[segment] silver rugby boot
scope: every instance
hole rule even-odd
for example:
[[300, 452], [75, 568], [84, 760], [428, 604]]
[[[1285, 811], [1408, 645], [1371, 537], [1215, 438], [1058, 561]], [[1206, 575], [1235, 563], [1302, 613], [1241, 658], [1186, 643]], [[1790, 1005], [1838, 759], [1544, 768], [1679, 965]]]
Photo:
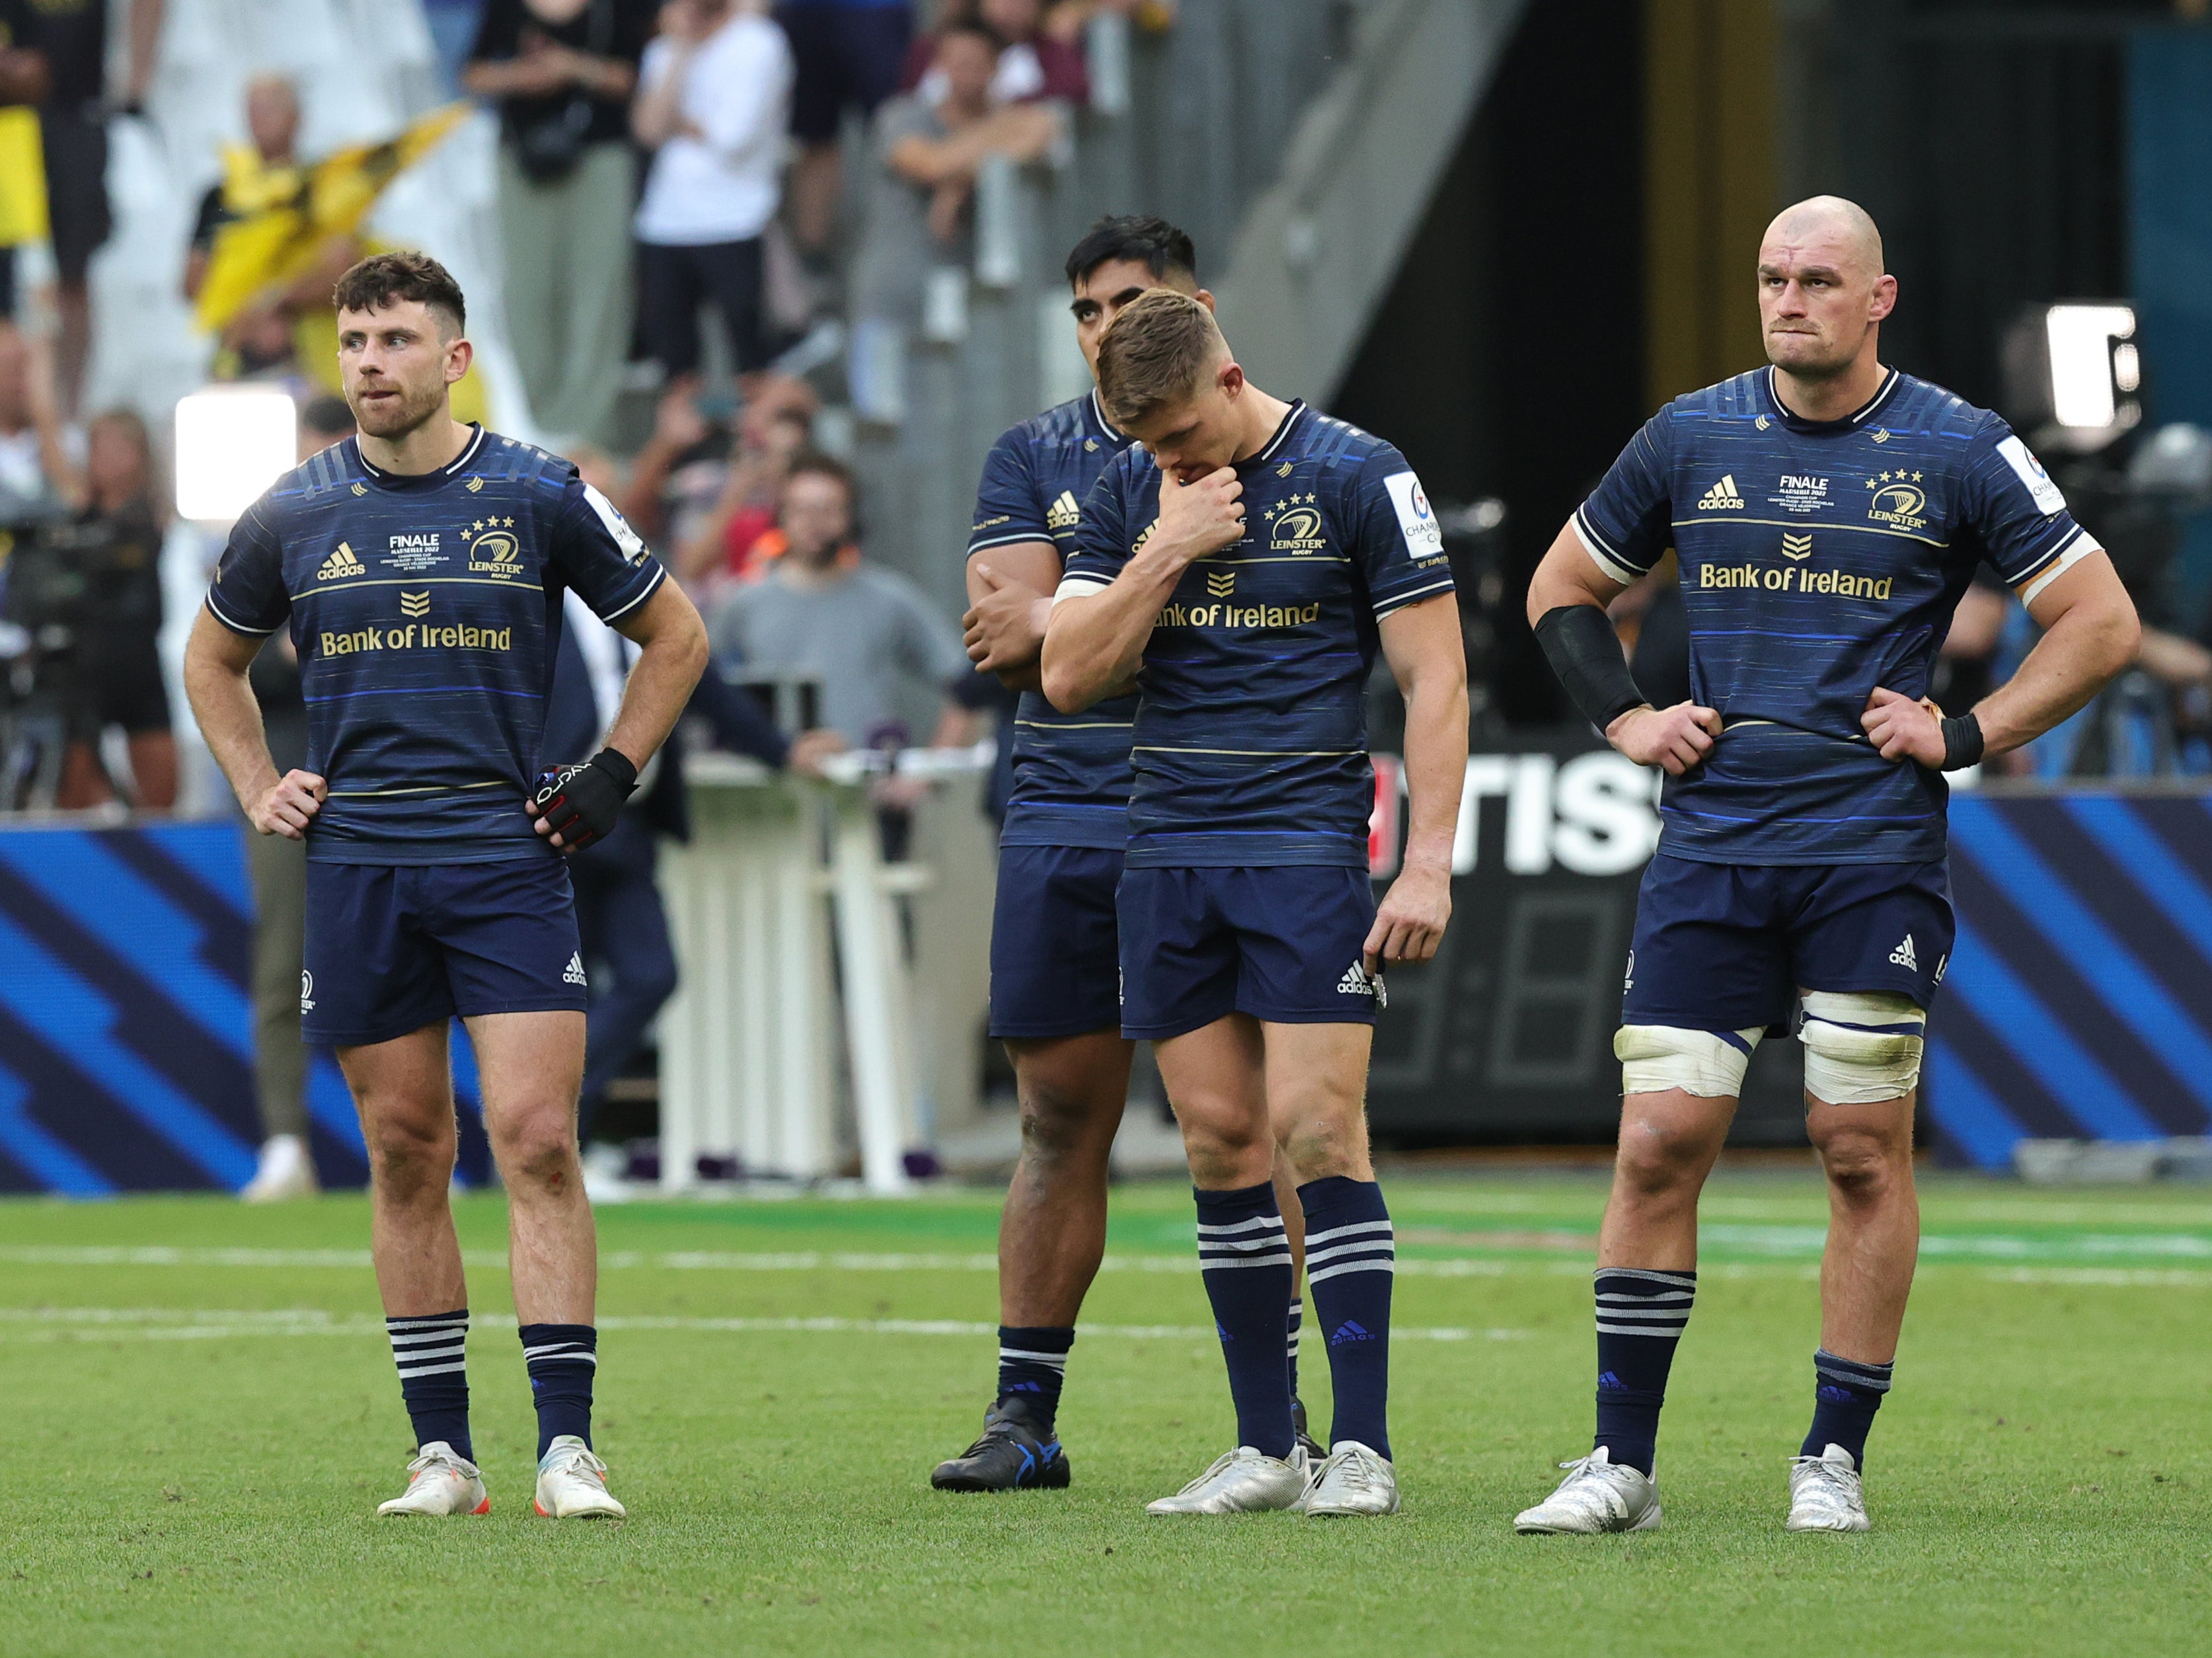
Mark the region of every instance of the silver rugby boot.
[[1294, 1447], [1288, 1460], [1271, 1457], [1252, 1447], [1241, 1447], [1217, 1459], [1206, 1471], [1176, 1494], [1146, 1504], [1146, 1513], [1153, 1515], [1198, 1514], [1211, 1515], [1291, 1509], [1298, 1504], [1306, 1490], [1310, 1474], [1304, 1451]]
[[1829, 1443], [1820, 1457], [1793, 1457], [1790, 1477], [1790, 1508], [1784, 1528], [1790, 1532], [1860, 1533], [1871, 1529], [1864, 1504], [1862, 1478], [1851, 1453], [1838, 1444]]
[[1309, 1516], [1380, 1516], [1397, 1512], [1400, 1500], [1392, 1463], [1358, 1441], [1338, 1442], [1315, 1472], [1297, 1508]]
[[1522, 1534], [1604, 1533], [1654, 1529], [1661, 1524], [1662, 1512], [1656, 1481], [1632, 1466], [1612, 1463], [1607, 1448], [1599, 1447], [1584, 1458], [1559, 1465], [1569, 1473], [1548, 1499], [1516, 1515], [1515, 1530]]

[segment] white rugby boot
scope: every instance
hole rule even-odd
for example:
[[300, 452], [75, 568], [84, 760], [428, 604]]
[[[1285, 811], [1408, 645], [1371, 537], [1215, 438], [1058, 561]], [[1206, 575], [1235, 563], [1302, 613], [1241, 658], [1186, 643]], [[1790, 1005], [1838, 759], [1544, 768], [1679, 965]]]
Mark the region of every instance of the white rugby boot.
[[1820, 1457], [1793, 1457], [1790, 1476], [1790, 1507], [1784, 1529], [1790, 1532], [1867, 1532], [1871, 1527], [1864, 1504], [1862, 1478], [1851, 1454], [1840, 1445], [1828, 1443]]
[[1241, 1512], [1290, 1510], [1297, 1505], [1309, 1483], [1310, 1472], [1304, 1452], [1294, 1447], [1288, 1460], [1270, 1457], [1251, 1447], [1241, 1447], [1217, 1459], [1206, 1471], [1173, 1496], [1147, 1503], [1146, 1512], [1153, 1515], [1190, 1514], [1219, 1515]]
[[446, 1441], [424, 1443], [408, 1466], [410, 1483], [403, 1495], [379, 1505], [379, 1515], [487, 1515], [491, 1505], [477, 1466], [458, 1454]]
[[320, 1189], [306, 1141], [299, 1136], [281, 1133], [271, 1137], [260, 1144], [255, 1174], [238, 1194], [241, 1200], [253, 1204], [317, 1196]]
[[1569, 1473], [1548, 1499], [1516, 1515], [1515, 1530], [1522, 1534], [1598, 1533], [1638, 1531], [1658, 1527], [1662, 1515], [1656, 1481], [1632, 1466], [1612, 1462], [1607, 1448], [1599, 1447], [1583, 1459], [1558, 1465]]
[[605, 1478], [607, 1468], [578, 1436], [557, 1436], [539, 1464], [535, 1494], [536, 1510], [538, 1515], [558, 1519], [600, 1516], [623, 1518], [627, 1509], [607, 1491]]
[[1296, 1506], [1301, 1513], [1314, 1516], [1375, 1516], [1395, 1513], [1401, 1504], [1392, 1463], [1358, 1441], [1336, 1442], [1326, 1460], [1320, 1465]]

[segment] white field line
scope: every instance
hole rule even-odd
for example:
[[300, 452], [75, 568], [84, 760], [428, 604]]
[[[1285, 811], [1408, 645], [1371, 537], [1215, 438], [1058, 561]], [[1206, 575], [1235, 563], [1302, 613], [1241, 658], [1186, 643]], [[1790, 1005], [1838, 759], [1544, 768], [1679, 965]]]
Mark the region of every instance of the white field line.
[[[187, 1340], [258, 1336], [381, 1337], [386, 1332], [382, 1320], [359, 1315], [337, 1316], [315, 1308], [268, 1310], [77, 1308], [0, 1308], [0, 1340]], [[922, 1336], [995, 1337], [997, 1325], [969, 1321], [837, 1318], [698, 1318], [643, 1315], [601, 1317], [599, 1330], [717, 1333], [854, 1333]], [[1216, 1332], [1207, 1326], [1085, 1324], [1078, 1326], [1078, 1334], [1109, 1340], [1214, 1339]], [[1526, 1329], [1407, 1326], [1392, 1331], [1394, 1340], [1456, 1343], [1477, 1339], [1504, 1341], [1528, 1338]], [[495, 1312], [485, 1314], [486, 1322], [506, 1316]]]
[[[2086, 1262], [2132, 1258], [2212, 1259], [2212, 1240], [2180, 1234], [2094, 1234], [2063, 1240], [1934, 1235], [1921, 1240], [1922, 1271], [1966, 1271], [1989, 1281], [2027, 1284], [2181, 1287], [2212, 1286], [2212, 1270], [2088, 1265]], [[600, 1257], [601, 1268], [750, 1272], [996, 1272], [996, 1256], [981, 1253], [864, 1253], [834, 1252], [609, 1252]], [[0, 1246], [0, 1265], [370, 1269], [369, 1251], [262, 1249], [237, 1247]], [[1707, 1263], [1701, 1270], [1710, 1277], [1814, 1277], [1823, 1233], [1818, 1228], [1707, 1228], [1705, 1240], [1747, 1247], [1764, 1242], [1767, 1261]], [[1447, 1278], [1547, 1276], [1586, 1277], [1589, 1258], [1578, 1254], [1547, 1259], [1501, 1256], [1400, 1257], [1398, 1276]], [[1109, 1255], [1102, 1260], [1101, 1271], [1186, 1274], [1197, 1271], [1193, 1255]], [[477, 1270], [504, 1271], [507, 1257], [498, 1252], [465, 1252], [465, 1264]], [[2038, 1260], [2086, 1264], [2035, 1266], [1991, 1264]]]

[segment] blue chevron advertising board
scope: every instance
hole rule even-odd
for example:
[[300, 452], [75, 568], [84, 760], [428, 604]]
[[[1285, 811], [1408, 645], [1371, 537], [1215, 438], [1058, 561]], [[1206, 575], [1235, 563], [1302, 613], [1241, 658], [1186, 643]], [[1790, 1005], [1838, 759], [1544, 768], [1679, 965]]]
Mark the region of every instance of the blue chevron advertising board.
[[[249, 969], [252, 907], [240, 825], [217, 821], [94, 830], [31, 825], [0, 829], [0, 1192], [48, 1192], [85, 1198], [143, 1190], [237, 1189], [252, 1175], [260, 1134], [254, 1095]], [[315, 1160], [325, 1186], [360, 1186], [368, 1173], [363, 1145], [345, 1086], [329, 1053], [317, 1051], [309, 1068], [307, 1102]], [[463, 1168], [481, 1176], [488, 1160], [476, 1112], [475, 1073], [467, 1042], [454, 1042], [457, 1094], [462, 1105]]]
[[[2086, 792], [2017, 796], [1961, 794], [1952, 802], [1952, 873], [1960, 936], [1930, 1029], [1924, 1101], [1938, 1151], [1948, 1162], [2004, 1170], [2023, 1137], [2135, 1140], [2212, 1133], [2212, 797]], [[257, 1140], [249, 981], [252, 905], [240, 825], [180, 823], [97, 830], [32, 825], [0, 828], [0, 1191], [93, 1198], [128, 1191], [238, 1188], [251, 1176]], [[1427, 1139], [1606, 1138], [1618, 1111], [1610, 1046], [1638, 870], [1657, 826], [1628, 820], [1649, 795], [1571, 757], [1512, 755], [1479, 775], [1445, 960], [1392, 984], [1394, 1009], [1378, 1038], [1370, 1108], [1379, 1131]], [[335, 1062], [319, 1051], [310, 1066], [307, 1102], [316, 1161], [326, 1186], [365, 1180], [363, 1143]], [[1745, 1123], [1796, 1133], [1794, 1043], [1763, 1046], [1775, 1074], [1746, 1088]], [[488, 1172], [471, 1050], [457, 1026], [453, 1052], [465, 1179]]]

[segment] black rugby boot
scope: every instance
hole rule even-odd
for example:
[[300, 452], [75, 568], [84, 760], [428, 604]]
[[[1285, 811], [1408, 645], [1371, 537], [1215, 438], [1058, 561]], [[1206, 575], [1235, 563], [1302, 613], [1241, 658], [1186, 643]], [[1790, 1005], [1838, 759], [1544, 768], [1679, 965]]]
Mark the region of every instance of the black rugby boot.
[[931, 1485], [942, 1490], [975, 1491], [1066, 1488], [1071, 1482], [1070, 1465], [1056, 1438], [1038, 1432], [1030, 1412], [1019, 1399], [1005, 1397], [988, 1410], [982, 1435], [959, 1457], [939, 1464], [932, 1475]]
[[1328, 1458], [1328, 1450], [1312, 1437], [1310, 1432], [1307, 1411], [1302, 1400], [1294, 1395], [1292, 1401], [1292, 1420], [1295, 1445], [1306, 1452], [1312, 1466], [1316, 1469]]

